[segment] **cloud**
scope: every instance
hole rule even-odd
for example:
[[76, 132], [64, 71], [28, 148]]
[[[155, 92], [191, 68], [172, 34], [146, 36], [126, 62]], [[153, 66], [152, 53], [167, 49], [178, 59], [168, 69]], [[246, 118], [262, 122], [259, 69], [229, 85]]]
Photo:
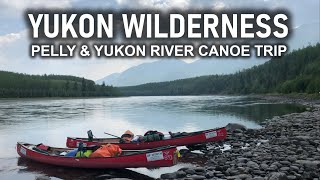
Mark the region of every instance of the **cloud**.
[[117, 7], [120, 8], [149, 9], [169, 10], [172, 9], [203, 9], [201, 8], [209, 9], [207, 8], [217, 11], [235, 9], [255, 9], [253, 10], [262, 9], [267, 9], [271, 10], [282, 9], [286, 9], [292, 15], [291, 17], [292, 25], [296, 26], [307, 23], [316, 22], [320, 22], [320, 16], [319, 12], [320, 2], [319, 0], [310, 0], [306, 3], [300, 0], [240, 0], [242, 1], [236, 0], [178, 0], [137, 0], [133, 4], [131, 0], [116, 0]]
[[[99, 9], [103, 8], [110, 9], [119, 9], [117, 0], [96, 0], [92, 1], [88, 0], [72, 0], [71, 6], [73, 7], [71, 8], [82, 8], [93, 9], [97, 8]], [[131, 2], [130, 2], [130, 4], [135, 4]]]
[[23, 31], [16, 33], [11, 33], [0, 36], [0, 46], [6, 45], [6, 44], [14, 42], [21, 39], [23, 35], [24, 36], [26, 32], [24, 29]]
[[0, 36], [0, 45], [6, 43], [12, 42], [17, 40], [21, 38], [21, 34], [17, 33], [11, 33], [6, 35]]
[[131, 0], [117, 0], [118, 6], [122, 8], [136, 8], [134, 9], [140, 8], [159, 9], [163, 10], [175, 8], [176, 9], [185, 9], [189, 8], [190, 4], [190, 0], [148, 0], [150, 1], [144, 0], [136, 0], [135, 3], [130, 3], [133, 1]]
[[306, 23], [319, 22], [319, 0], [310, 0], [306, 3], [300, 0], [209, 0], [138, 0], [134, 1], [130, 0], [97, 0], [93, 1], [83, 0], [0, 0], [0, 22], [2, 23], [0, 27], [0, 69], [5, 70], [35, 74], [51, 73], [58, 74], [70, 74], [80, 76], [84, 76], [93, 79], [98, 79], [114, 72], [119, 72], [133, 66], [148, 61], [144, 60], [136, 60], [102, 59], [96, 60], [92, 59], [88, 60], [79, 60], [79, 58], [59, 60], [37, 59], [32, 59], [28, 56], [29, 50], [29, 42], [24, 29], [26, 29], [24, 20], [22, 15], [25, 9], [30, 8], [42, 9], [43, 8], [69, 8], [80, 9], [84, 8], [101, 9], [105, 8], [114, 9], [123, 9], [127, 8], [144, 9], [153, 8], [161, 10], [180, 9], [191, 9], [210, 8], [214, 11], [224, 9], [242, 8], [251, 9], [275, 9], [280, 8], [287, 9], [292, 15], [293, 27]]
[[144, 59], [127, 59], [120, 60], [116, 58], [102, 58], [82, 59], [78, 57], [75, 57], [71, 59], [65, 59], [59, 58], [53, 59], [46, 59], [36, 58], [34, 59], [29, 57], [29, 42], [27, 34], [27, 29], [19, 32], [6, 34], [7, 35], [0, 36], [0, 70], [3, 70], [16, 72], [32, 74], [56, 74], [75, 75], [80, 77], [84, 77], [95, 80], [104, 77], [109, 74], [116, 72], [120, 72], [125, 70], [131, 67], [148, 61]]
[[190, 1], [188, 0], [176, 0], [174, 1], [168, 1], [169, 6], [172, 8], [178, 8], [185, 9], [190, 8]]
[[[16, 62], [17, 59], [22, 58], [28, 57], [28, 53], [27, 48], [28, 50], [28, 45], [26, 33], [27, 32], [26, 30], [22, 30], [22, 31], [14, 33], [11, 33], [0, 36], [0, 61], [1, 63], [6, 62], [8, 63], [5, 65], [9, 65], [15, 62]], [[5, 64], [0, 64], [3, 66]]]
[[0, 29], [0, 35], [6, 34], [19, 31], [25, 28], [24, 19], [24, 15], [25, 10], [32, 8], [35, 9], [43, 9], [45, 8], [50, 9], [54, 8], [56, 9], [67, 8], [71, 7], [72, 3], [73, 0], [0, 0], [0, 20], [1, 24]]
[[40, 8], [38, 7], [45, 8], [63, 8], [70, 7], [71, 3], [71, 0], [1, 0], [0, 3], [0, 7], [11, 8], [9, 9], [16, 10], [24, 10], [27, 8]]
[[222, 10], [226, 8], [226, 4], [220, 1], [216, 1], [218, 2], [214, 2], [213, 7], [214, 10], [218, 11]]

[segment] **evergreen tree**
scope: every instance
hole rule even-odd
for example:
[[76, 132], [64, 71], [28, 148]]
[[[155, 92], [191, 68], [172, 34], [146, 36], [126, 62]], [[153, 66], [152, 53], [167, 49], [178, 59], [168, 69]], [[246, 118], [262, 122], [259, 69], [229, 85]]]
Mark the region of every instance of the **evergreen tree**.
[[[52, 75], [46, 75], [41, 76], [37, 75], [31, 75], [0, 71], [0, 98], [7, 97], [65, 97], [93, 96], [119, 96], [120, 94], [118, 89], [112, 87], [100, 90], [102, 86], [96, 85], [93, 81], [86, 79], [72, 76]], [[80, 90], [80, 83], [82, 88]], [[73, 87], [70, 85], [73, 84]], [[83, 90], [83, 92], [80, 91]]]
[[121, 87], [120, 90], [125, 95], [189, 95], [212, 94], [248, 94], [255, 93], [259, 94], [266, 93], [308, 93], [312, 94], [319, 93], [320, 71], [320, 44], [317, 45], [294, 51], [280, 58], [274, 58], [262, 65], [253, 67], [233, 74], [225, 75], [215, 75], [184, 79], [167, 82], [153, 83], [149, 83], [141, 85], [128, 87]]

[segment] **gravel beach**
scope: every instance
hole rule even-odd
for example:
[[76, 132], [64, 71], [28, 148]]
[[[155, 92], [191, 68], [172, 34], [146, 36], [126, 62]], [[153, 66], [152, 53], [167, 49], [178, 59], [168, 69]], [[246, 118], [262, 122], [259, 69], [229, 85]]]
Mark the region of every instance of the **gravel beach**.
[[[222, 151], [221, 144], [210, 147], [208, 151], [203, 154], [198, 154], [197, 156], [208, 159], [204, 165], [190, 168], [184, 168], [172, 173], [162, 174], [160, 179], [252, 179], [259, 180], [268, 179], [272, 180], [281, 179], [285, 180], [302, 179], [320, 179], [320, 103], [317, 101], [313, 101], [305, 99], [293, 99], [273, 96], [268, 98], [268, 100], [297, 103], [309, 106], [308, 111], [301, 113], [296, 113], [273, 117], [273, 118], [264, 122], [261, 129], [248, 129], [240, 125], [231, 125], [229, 128], [228, 137], [222, 144], [229, 145], [230, 149]], [[186, 150], [182, 152], [182, 156], [190, 156], [191, 152]]]

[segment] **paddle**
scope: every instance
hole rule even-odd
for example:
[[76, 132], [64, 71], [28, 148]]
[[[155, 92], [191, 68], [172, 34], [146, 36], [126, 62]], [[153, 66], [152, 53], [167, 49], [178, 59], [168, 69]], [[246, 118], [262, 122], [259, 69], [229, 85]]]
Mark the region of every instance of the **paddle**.
[[117, 138], [121, 139], [121, 137], [114, 135], [104, 132], [104, 134], [106, 134]]

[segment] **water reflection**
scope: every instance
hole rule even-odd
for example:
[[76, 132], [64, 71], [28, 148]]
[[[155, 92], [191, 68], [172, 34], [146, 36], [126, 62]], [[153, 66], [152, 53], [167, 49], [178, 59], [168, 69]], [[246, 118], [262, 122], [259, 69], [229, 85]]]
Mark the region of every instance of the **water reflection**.
[[25, 158], [18, 158], [17, 166], [19, 166], [22, 168], [17, 172], [20, 173], [31, 173], [35, 175], [35, 176], [44, 175], [50, 177], [52, 177], [62, 179], [94, 179], [99, 180], [99, 179], [124, 178], [138, 179], [145, 180], [149, 180], [154, 179], [150, 177], [127, 169], [104, 169], [100, 170], [92, 169], [85, 169], [69, 168], [54, 166], [38, 163], [24, 159]]
[[217, 105], [202, 107], [203, 111], [214, 114], [226, 114], [233, 115], [239, 117], [245, 118], [245, 119], [259, 123], [271, 118], [275, 116], [278, 116], [291, 113], [293, 112], [297, 112], [298, 113], [306, 111], [306, 107], [302, 105], [292, 104], [272, 104], [264, 102], [259, 102], [255, 101], [251, 103], [245, 102], [237, 103], [230, 105], [221, 105], [217, 106]]

